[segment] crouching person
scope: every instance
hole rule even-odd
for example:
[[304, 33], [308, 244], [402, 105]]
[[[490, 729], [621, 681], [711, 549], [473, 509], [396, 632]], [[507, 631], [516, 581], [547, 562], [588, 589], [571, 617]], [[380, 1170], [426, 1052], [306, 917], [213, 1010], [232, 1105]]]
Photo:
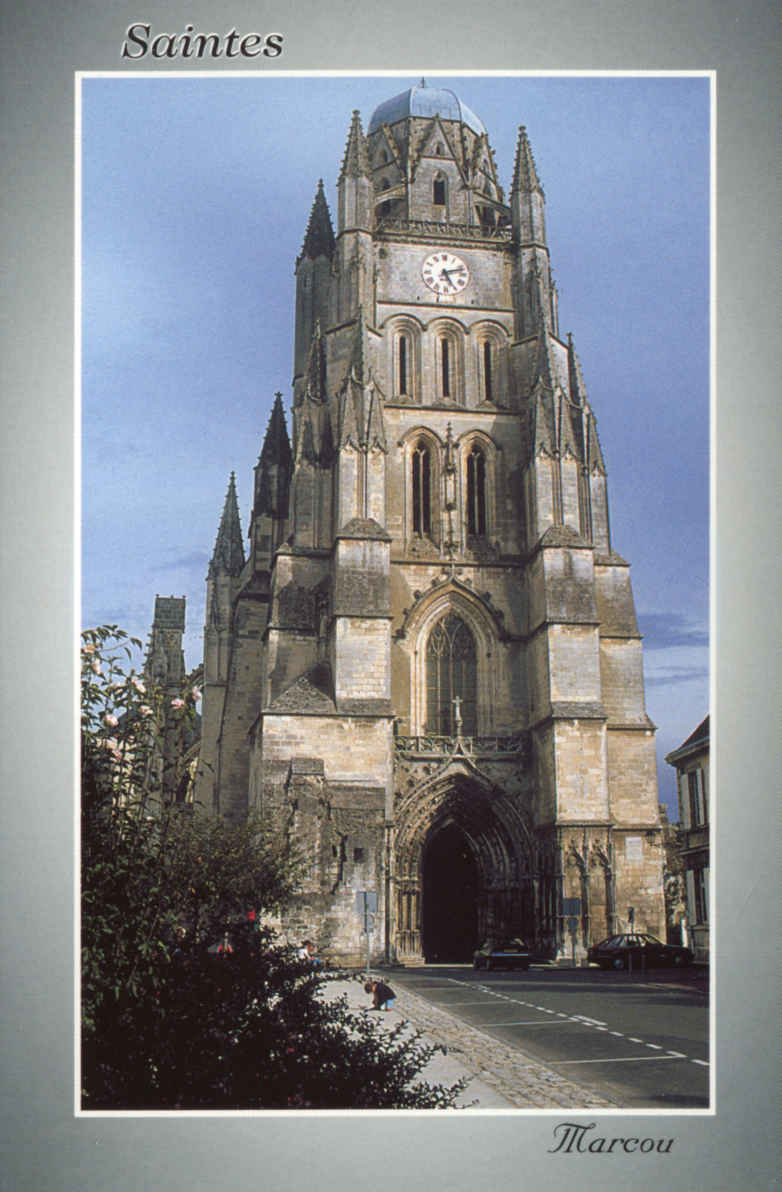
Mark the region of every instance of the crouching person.
[[369, 980], [364, 987], [366, 992], [373, 995], [373, 1003], [371, 1009], [387, 1011], [392, 1008], [395, 1002], [396, 996], [392, 988], [380, 980]]

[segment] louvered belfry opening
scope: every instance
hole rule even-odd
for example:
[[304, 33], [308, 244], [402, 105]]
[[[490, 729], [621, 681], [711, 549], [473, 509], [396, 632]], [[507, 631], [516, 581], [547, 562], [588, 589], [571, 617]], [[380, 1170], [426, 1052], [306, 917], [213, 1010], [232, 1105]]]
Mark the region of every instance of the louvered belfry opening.
[[474, 446], [467, 459], [467, 511], [468, 535], [480, 537], [486, 535], [486, 476], [485, 457], [480, 448]]
[[422, 536], [431, 536], [431, 461], [429, 449], [424, 442], [419, 442], [413, 451], [412, 462], [412, 521], [414, 534]]

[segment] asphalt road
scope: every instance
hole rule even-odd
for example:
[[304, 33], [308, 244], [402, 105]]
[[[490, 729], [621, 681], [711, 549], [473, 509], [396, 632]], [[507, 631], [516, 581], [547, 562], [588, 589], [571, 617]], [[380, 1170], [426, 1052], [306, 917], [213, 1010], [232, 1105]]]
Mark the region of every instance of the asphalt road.
[[666, 1109], [708, 1108], [710, 1083], [708, 978], [704, 970], [655, 970], [646, 974], [605, 972], [598, 969], [558, 969], [533, 965], [528, 972], [496, 971], [476, 972], [468, 965], [437, 965], [394, 971], [392, 980], [474, 1027], [519, 1049], [577, 1083], [611, 1097], [622, 1107]]

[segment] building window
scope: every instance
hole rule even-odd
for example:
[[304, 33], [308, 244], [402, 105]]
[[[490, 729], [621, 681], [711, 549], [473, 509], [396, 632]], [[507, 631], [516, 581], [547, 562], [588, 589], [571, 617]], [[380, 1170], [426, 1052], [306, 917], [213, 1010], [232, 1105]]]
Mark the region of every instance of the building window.
[[708, 922], [707, 874], [706, 870], [702, 868], [697, 868], [692, 871], [694, 902], [693, 910], [696, 924], [703, 924]]
[[445, 206], [446, 202], [446, 183], [444, 178], [440, 177], [436, 177], [433, 182], [433, 204], [436, 206]]
[[413, 534], [421, 536], [431, 536], [431, 457], [429, 449], [423, 441], [419, 441], [413, 451], [412, 458], [412, 522]]
[[707, 822], [706, 794], [704, 780], [704, 773], [701, 768], [688, 772], [687, 777], [688, 786], [690, 827], [704, 826]]
[[462, 732], [469, 736], [477, 732], [477, 663], [475, 639], [464, 621], [452, 612], [436, 623], [429, 637], [426, 656], [427, 700], [427, 732], [443, 736], [455, 736], [457, 719], [457, 699]]
[[450, 348], [449, 340], [445, 337], [440, 337], [440, 344], [441, 374], [441, 396], [446, 397], [451, 397]]
[[493, 393], [492, 344], [488, 340], [483, 343], [482, 355], [484, 400], [488, 402], [493, 401]]
[[400, 335], [398, 341], [398, 388], [401, 395], [408, 395], [408, 378], [409, 346], [408, 337], [405, 335]]
[[486, 536], [486, 468], [484, 452], [478, 447], [474, 446], [467, 457], [467, 525], [468, 535], [475, 537]]

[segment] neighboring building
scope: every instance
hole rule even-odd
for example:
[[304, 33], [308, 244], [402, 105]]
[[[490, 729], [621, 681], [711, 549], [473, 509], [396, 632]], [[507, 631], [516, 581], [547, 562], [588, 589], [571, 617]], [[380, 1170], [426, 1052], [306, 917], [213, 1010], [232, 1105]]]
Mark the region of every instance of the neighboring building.
[[244, 550], [232, 474], [207, 580], [202, 741], [196, 797], [215, 812], [237, 820], [253, 806], [295, 835], [309, 856], [311, 870], [285, 926], [335, 959], [359, 964], [365, 953], [355, 904], [358, 890], [379, 895], [373, 959], [408, 963], [468, 958], [480, 938], [510, 930], [553, 958], [572, 956], [566, 918], [578, 898], [576, 951], [623, 926], [633, 906], [636, 927], [664, 935], [663, 864], [653, 727], [645, 710], [641, 644], [627, 564], [610, 541], [606, 468], [573, 339], [562, 339], [546, 241], [544, 196], [525, 129], [520, 130], [509, 201], [504, 197], [484, 124], [451, 91], [421, 84], [379, 105], [365, 132], [354, 111], [338, 183], [336, 230], [319, 183], [297, 263], [292, 438], [278, 393], [256, 469], [247, 559]]
[[709, 960], [709, 879], [710, 857], [709, 808], [709, 754], [710, 746], [709, 715], [680, 747], [667, 755], [665, 760], [676, 769], [680, 820], [682, 832], [681, 854], [685, 883], [689, 945], [694, 949], [697, 961]]

